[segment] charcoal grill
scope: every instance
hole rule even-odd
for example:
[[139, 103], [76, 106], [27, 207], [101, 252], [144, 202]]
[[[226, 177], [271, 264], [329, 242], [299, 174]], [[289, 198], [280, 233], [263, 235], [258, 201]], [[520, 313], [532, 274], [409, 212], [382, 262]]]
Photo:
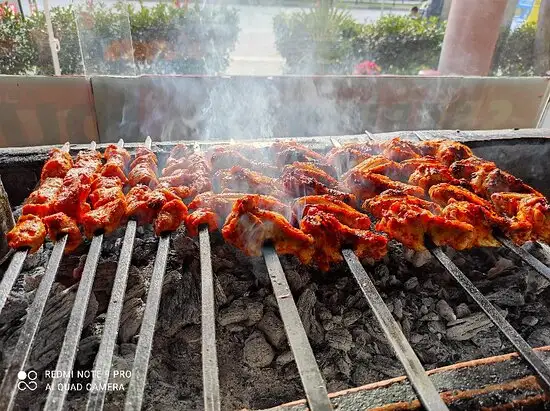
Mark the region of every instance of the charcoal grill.
[[[273, 248], [266, 244], [263, 254], [286, 333], [301, 378], [307, 402], [297, 402], [280, 408], [304, 409], [305, 404], [312, 410], [348, 409], [344, 399], [349, 393], [329, 395], [313, 353], [278, 256]], [[405, 370], [407, 378], [414, 390], [403, 397], [406, 402], [401, 404], [402, 409], [414, 409], [422, 406], [429, 410], [445, 409], [453, 400], [452, 396], [439, 394], [436, 375], [441, 371], [426, 372], [362, 264], [352, 250], [344, 249], [342, 253], [349, 269], [359, 286], [386, 337]], [[512, 367], [522, 367], [525, 378], [535, 374], [536, 379], [528, 383], [537, 387], [527, 399], [538, 404], [549, 400], [545, 393], [550, 387], [550, 363], [547, 353], [548, 349], [534, 350], [528, 344], [494, 306], [453, 262], [441, 248], [431, 246], [430, 251], [446, 270], [479, 306], [517, 350], [519, 356], [524, 362], [517, 361]], [[56, 374], [45, 405], [46, 410], [62, 410], [65, 404], [66, 391], [57, 387], [70, 381], [89, 299], [102, 247], [103, 235], [96, 235], [91, 242], [78, 290], [56, 366]], [[141, 410], [163, 281], [170, 247], [170, 235], [159, 237], [157, 251], [129, 385], [125, 397], [125, 410]], [[216, 346], [214, 282], [211, 258], [210, 235], [204, 226], [199, 232], [202, 316], [202, 360], [204, 409], [220, 410], [220, 395]], [[13, 409], [16, 397], [18, 372], [25, 369], [46, 303], [62, 259], [66, 238], [62, 238], [55, 245], [23, 327], [15, 350], [0, 386], [0, 409]], [[118, 331], [136, 232], [136, 222], [129, 221], [126, 228], [106, 317], [104, 330], [94, 367], [92, 385], [100, 385], [107, 382]], [[397, 133], [403, 138], [422, 140], [439, 137], [453, 138], [467, 142], [474, 147], [482, 141], [495, 140], [510, 144], [521, 135], [522, 140], [535, 145], [547, 140], [545, 130], [525, 130], [500, 132], [415, 132]], [[24, 263], [27, 252], [15, 252], [0, 283], [0, 312], [3, 307]], [[315, 149], [327, 149], [348, 141], [364, 141], [388, 138], [389, 135], [373, 135], [367, 132], [363, 135], [296, 139]], [[524, 249], [516, 246], [506, 239], [499, 236], [499, 241], [550, 282], [550, 268]], [[103, 410], [106, 391], [101, 389], [88, 391], [87, 409]], [[5, 150], [0, 156], [5, 158], [44, 155], [49, 148], [33, 148], [26, 150]], [[206, 148], [212, 144], [232, 144], [227, 143], [183, 142], [196, 147]], [[157, 143], [157, 151], [171, 148], [176, 143]], [[404, 382], [404, 378], [380, 384], [375, 389]], [[512, 362], [511, 356], [504, 356], [489, 363]], [[537, 244], [541, 252], [550, 257], [549, 247], [543, 244]], [[373, 393], [372, 387], [363, 387], [363, 391]], [[504, 403], [514, 401], [502, 395]], [[144, 144], [152, 146], [149, 137]], [[137, 144], [127, 144], [130, 149]], [[516, 387], [523, 387], [521, 380]], [[367, 402], [365, 408], [372, 406]]]

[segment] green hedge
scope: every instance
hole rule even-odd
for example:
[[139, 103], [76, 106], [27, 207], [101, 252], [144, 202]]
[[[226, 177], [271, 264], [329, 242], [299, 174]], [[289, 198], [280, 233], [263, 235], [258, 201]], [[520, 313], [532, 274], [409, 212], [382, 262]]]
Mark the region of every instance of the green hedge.
[[[366, 61], [375, 62], [384, 74], [416, 75], [422, 69], [436, 69], [441, 51], [446, 25], [436, 18], [426, 19], [415, 19], [405, 16], [384, 16], [372, 23], [359, 24], [345, 11], [327, 10], [319, 8], [291, 14], [282, 14], [275, 16], [273, 25], [276, 37], [276, 45], [286, 64], [285, 71], [290, 74], [305, 73], [328, 73], [351, 74], [359, 63]], [[500, 38], [493, 69], [494, 75], [532, 75], [534, 58], [533, 54], [535, 25], [526, 25]], [[325, 21], [326, 29], [322, 28]]]
[[[99, 4], [89, 11], [78, 12], [80, 31], [90, 34], [82, 39], [87, 62], [93, 62], [86, 67], [93, 72], [116, 74], [126, 68], [120, 66], [122, 60], [116, 57], [124, 48], [124, 44], [116, 40], [126, 37], [120, 33], [129, 31], [123, 12], [128, 13], [133, 47], [133, 53], [138, 73], [172, 74], [211, 74], [223, 72], [229, 64], [230, 53], [234, 50], [239, 30], [239, 20], [236, 10], [227, 8], [187, 9], [161, 3], [148, 8], [141, 4], [138, 8], [120, 3], [111, 9]], [[0, 74], [53, 74], [53, 68], [43, 12], [38, 12], [25, 19], [6, 10], [4, 17], [0, 18]], [[61, 47], [59, 55], [62, 74], [83, 74], [83, 69], [75, 15], [71, 6], [51, 8], [54, 35], [60, 40]]]

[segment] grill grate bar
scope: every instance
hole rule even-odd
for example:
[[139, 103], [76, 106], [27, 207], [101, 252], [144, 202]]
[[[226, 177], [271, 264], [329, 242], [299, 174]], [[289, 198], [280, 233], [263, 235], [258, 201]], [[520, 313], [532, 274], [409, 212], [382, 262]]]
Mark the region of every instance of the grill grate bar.
[[201, 312], [202, 358], [204, 409], [208, 411], [220, 411], [220, 398], [216, 338], [215, 305], [214, 283], [212, 267], [210, 237], [208, 230], [208, 226], [202, 226], [199, 230], [200, 258], [201, 274]]
[[63, 343], [56, 368], [56, 375], [51, 384], [51, 390], [44, 409], [49, 410], [62, 410], [67, 391], [62, 387], [69, 382], [79, 344], [89, 300], [101, 251], [103, 236], [102, 234], [93, 237], [76, 295], [74, 305], [70, 316]]
[[407, 340], [400, 327], [392, 316], [390, 312], [358, 258], [351, 249], [343, 249], [342, 253], [349, 267], [368, 302], [368, 303], [384, 333], [392, 346], [399, 360], [402, 364], [409, 379], [425, 409], [430, 410], [446, 410], [447, 408], [440, 396], [437, 390], [429, 378], [415, 353]]
[[536, 244], [546, 257], [546, 258], [550, 260], [550, 246], [546, 244], [541, 242], [537, 242]]
[[278, 256], [275, 250], [272, 246], [263, 246], [263, 254], [275, 296], [277, 300], [281, 316], [289, 342], [301, 379], [307, 399], [309, 407], [312, 411], [328, 410], [332, 410], [332, 406], [330, 402], [324, 381], [322, 377], [300, 317]]
[[510, 240], [500, 235], [495, 235], [495, 238], [505, 246], [533, 268], [540, 274], [550, 281], [550, 268], [544, 264], [534, 256], [524, 249], [516, 245]]
[[130, 220], [127, 225], [118, 263], [111, 295], [105, 321], [103, 334], [98, 352], [95, 361], [92, 383], [92, 388], [90, 391], [87, 406], [87, 410], [99, 410], [103, 408], [106, 391], [93, 388], [96, 387], [101, 387], [108, 382], [114, 348], [117, 340], [120, 319], [125, 299], [125, 293], [127, 285], [128, 275], [132, 256], [137, 225], [136, 221]]
[[26, 362], [31, 351], [35, 335], [39, 328], [39, 324], [44, 311], [49, 294], [63, 256], [63, 252], [67, 241], [67, 235], [64, 235], [54, 246], [44, 275], [37, 290], [32, 305], [28, 311], [26, 320], [21, 330], [19, 338], [12, 356], [10, 364], [6, 370], [0, 389], [0, 409], [5, 410], [12, 410], [15, 398], [18, 392], [17, 388], [18, 372], [24, 370]]
[[161, 297], [163, 283], [168, 257], [170, 242], [170, 235], [165, 235], [160, 237], [148, 294], [137, 346], [134, 361], [132, 373], [125, 402], [124, 410], [140, 410], [142, 403], [153, 339]]
[[26, 258], [28, 254], [28, 250], [22, 250], [15, 252], [5, 273], [0, 284], [0, 312], [2, 311], [12, 288], [17, 278], [21, 271]]
[[483, 295], [467, 277], [452, 261], [443, 251], [440, 247], [435, 247], [431, 246], [430, 250], [434, 256], [454, 278], [478, 305], [505, 336], [511, 342], [521, 355], [532, 367], [536, 372], [546, 387], [550, 389], [550, 369], [534, 351], [529, 345], [504, 317], [503, 317], [492, 303], [483, 296]]

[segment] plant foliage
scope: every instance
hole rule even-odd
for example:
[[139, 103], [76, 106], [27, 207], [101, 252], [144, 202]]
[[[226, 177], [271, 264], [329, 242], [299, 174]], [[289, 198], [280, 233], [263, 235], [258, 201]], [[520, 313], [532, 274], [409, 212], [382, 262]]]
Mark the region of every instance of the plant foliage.
[[[223, 72], [229, 64], [229, 57], [235, 46], [239, 30], [239, 20], [236, 10], [223, 7], [184, 9], [163, 2], [147, 8], [142, 2], [137, 7], [118, 3], [112, 8], [98, 3], [91, 8], [74, 10], [72, 6], [51, 8], [51, 12], [54, 35], [60, 42], [59, 60], [62, 74], [83, 74], [82, 59], [78, 35], [80, 30], [82, 47], [87, 67], [91, 72], [118, 74], [132, 59], [123, 59], [133, 55], [137, 73], [174, 74], [210, 74]], [[8, 10], [5, 15], [0, 12], [0, 74], [54, 74], [43, 11], [24, 19]]]

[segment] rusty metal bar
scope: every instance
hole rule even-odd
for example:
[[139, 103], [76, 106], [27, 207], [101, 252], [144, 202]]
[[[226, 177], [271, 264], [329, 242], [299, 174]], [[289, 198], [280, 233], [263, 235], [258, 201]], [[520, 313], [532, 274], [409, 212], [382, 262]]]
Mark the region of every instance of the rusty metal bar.
[[429, 248], [432, 254], [444, 267], [478, 305], [505, 336], [511, 342], [521, 355], [532, 367], [546, 387], [550, 389], [550, 369], [533, 350], [525, 340], [521, 336], [501, 314], [491, 302], [483, 296], [483, 295], [467, 277], [452, 261], [443, 251], [440, 247], [436, 247], [432, 245]]
[[201, 274], [201, 295], [202, 315], [201, 320], [202, 352], [203, 389], [204, 405], [204, 409], [208, 411], [220, 411], [220, 397], [217, 354], [216, 341], [215, 304], [214, 284], [212, 267], [210, 237], [208, 230], [208, 226], [201, 226], [199, 230], [200, 258]]
[[31, 351], [34, 339], [39, 328], [39, 324], [42, 317], [51, 288], [54, 281], [61, 261], [68, 236], [64, 235], [55, 245], [47, 265], [45, 273], [36, 292], [33, 302], [27, 313], [26, 320], [21, 330], [19, 338], [11, 358], [10, 364], [6, 370], [0, 389], [0, 409], [5, 410], [11, 410], [14, 405], [15, 398], [18, 392], [17, 387], [18, 377], [18, 373], [25, 369], [26, 362]]
[[289, 342], [301, 379], [309, 406], [312, 411], [333, 410], [326, 388], [325, 383], [322, 377], [300, 317], [278, 256], [275, 250], [272, 246], [263, 246], [263, 254], [275, 296], [277, 300], [280, 312]]
[[132, 373], [125, 401], [124, 410], [140, 410], [142, 405], [145, 386], [154, 333], [156, 324], [162, 291], [162, 287], [167, 263], [170, 243], [170, 235], [165, 235], [160, 237], [148, 294], [137, 346], [134, 361]]

